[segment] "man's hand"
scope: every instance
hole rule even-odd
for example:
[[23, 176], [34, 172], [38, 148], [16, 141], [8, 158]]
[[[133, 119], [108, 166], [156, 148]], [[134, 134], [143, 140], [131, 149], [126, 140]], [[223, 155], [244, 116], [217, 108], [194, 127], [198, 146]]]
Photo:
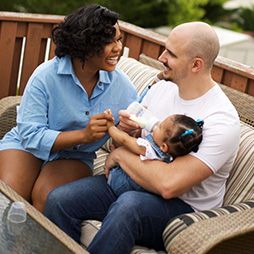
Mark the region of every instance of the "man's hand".
[[134, 137], [140, 136], [141, 130], [140, 126], [136, 123], [130, 119], [130, 115], [127, 110], [120, 110], [119, 113], [119, 117], [120, 121], [117, 127], [121, 130], [125, 131], [127, 133], [132, 136], [136, 136]]
[[116, 156], [117, 149], [116, 149], [110, 153], [106, 160], [105, 165], [105, 171], [104, 169], [106, 177], [108, 178], [110, 169], [113, 167], [117, 166], [119, 164], [116, 161], [115, 154]]

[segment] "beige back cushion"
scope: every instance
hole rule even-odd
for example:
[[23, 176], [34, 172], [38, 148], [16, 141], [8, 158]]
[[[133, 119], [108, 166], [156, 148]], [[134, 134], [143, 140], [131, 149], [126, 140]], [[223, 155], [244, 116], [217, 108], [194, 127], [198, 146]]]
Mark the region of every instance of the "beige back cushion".
[[138, 94], [140, 94], [147, 86], [152, 84], [154, 80], [155, 77], [159, 71], [159, 70], [143, 64], [136, 60], [132, 58], [126, 57], [121, 57], [120, 62], [119, 60], [118, 66], [121, 70], [127, 74], [137, 89]]
[[254, 199], [254, 128], [242, 122], [241, 123], [241, 137], [239, 150], [231, 173], [227, 183], [227, 187], [225, 196], [224, 201], [224, 205], [232, 204], [241, 202], [245, 200]]

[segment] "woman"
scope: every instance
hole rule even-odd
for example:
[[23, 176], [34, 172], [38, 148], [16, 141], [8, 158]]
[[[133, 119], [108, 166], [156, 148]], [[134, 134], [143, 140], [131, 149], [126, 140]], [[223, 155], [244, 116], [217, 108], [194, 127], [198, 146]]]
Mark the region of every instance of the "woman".
[[115, 68], [119, 58], [122, 48], [120, 28], [117, 22], [118, 14], [98, 5], [90, 5], [79, 9], [65, 18], [53, 31], [53, 39], [56, 45], [56, 57], [51, 60], [40, 65], [31, 76], [25, 90], [17, 117], [17, 124], [0, 142], [0, 179], [8, 184], [27, 200], [32, 202], [38, 210], [43, 211], [47, 195], [51, 190], [60, 185], [91, 175], [95, 153], [108, 138], [107, 129], [107, 121], [108, 117], [104, 110], [109, 108], [113, 111], [114, 117], [118, 119], [118, 111], [136, 99], [135, 89], [125, 74]]

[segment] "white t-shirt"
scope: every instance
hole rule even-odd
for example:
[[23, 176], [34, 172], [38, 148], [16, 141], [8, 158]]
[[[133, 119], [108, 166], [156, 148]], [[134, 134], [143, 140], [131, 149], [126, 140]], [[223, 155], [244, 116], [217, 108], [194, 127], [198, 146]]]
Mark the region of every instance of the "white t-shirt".
[[[190, 100], [184, 100], [179, 97], [178, 87], [173, 82], [161, 81], [151, 87], [144, 99], [142, 103], [162, 121], [168, 116], [174, 114], [184, 114], [195, 119], [200, 119], [204, 120], [203, 133], [203, 139], [200, 145], [197, 153], [191, 153], [191, 155], [196, 157], [206, 164], [214, 174], [209, 177], [179, 197], [191, 206], [196, 211], [210, 209], [221, 206], [225, 192], [225, 184], [237, 153], [240, 139], [240, 124], [237, 112], [232, 104], [218, 85], [213, 86], [206, 94], [196, 99]], [[147, 134], [143, 132], [142, 136]]]
[[140, 159], [143, 160], [160, 160], [164, 161], [168, 163], [172, 161], [173, 161], [173, 157], [170, 154], [166, 153], [163, 152], [154, 141], [154, 140], [151, 141], [150, 142], [148, 137], [144, 138], [139, 137], [136, 142], [139, 146], [143, 146], [146, 150], [145, 151], [145, 155], [140, 155]]
[[140, 159], [143, 160], [161, 160], [156, 153], [152, 147], [150, 143], [150, 142], [143, 138], [138, 138], [136, 142], [139, 146], [141, 146], [145, 147], [146, 151], [145, 150], [145, 155], [140, 155]]

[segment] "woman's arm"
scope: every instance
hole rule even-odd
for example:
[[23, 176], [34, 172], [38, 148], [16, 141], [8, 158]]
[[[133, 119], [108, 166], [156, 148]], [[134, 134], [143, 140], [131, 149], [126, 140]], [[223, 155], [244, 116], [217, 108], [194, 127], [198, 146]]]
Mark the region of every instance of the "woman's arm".
[[32, 153], [37, 157], [43, 160], [48, 160], [51, 152], [54, 152], [59, 150], [73, 147], [74, 145], [91, 143], [101, 138], [107, 131], [107, 118], [109, 118], [107, 114], [103, 113], [92, 116], [85, 128], [78, 130], [74, 130], [64, 131], [52, 129], [49, 126], [49, 121], [48, 114], [49, 109], [48, 100], [48, 95], [42, 82], [35, 78], [30, 82], [33, 82], [27, 88], [22, 98], [21, 106], [20, 106], [17, 117], [17, 123], [18, 131], [22, 144], [26, 150]]
[[78, 130], [60, 132], [60, 133], [57, 137], [53, 145], [52, 150], [53, 152], [64, 149], [69, 148], [77, 144], [86, 144], [94, 142], [102, 138], [106, 133], [108, 129], [107, 124], [107, 123], [111, 118], [112, 117], [105, 113], [101, 113], [96, 115], [92, 116], [86, 128]]

